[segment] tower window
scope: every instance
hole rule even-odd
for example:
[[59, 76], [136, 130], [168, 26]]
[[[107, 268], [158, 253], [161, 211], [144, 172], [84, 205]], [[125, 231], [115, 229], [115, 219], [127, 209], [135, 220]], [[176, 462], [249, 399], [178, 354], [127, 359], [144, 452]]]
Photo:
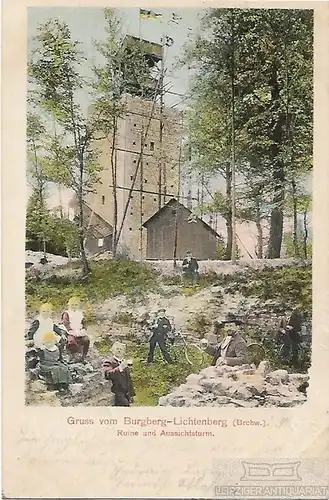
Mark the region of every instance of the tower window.
[[136, 159], [132, 161], [134, 162], [132, 163], [136, 163]]
[[148, 144], [145, 144], [145, 148], [149, 147], [148, 146]]
[[148, 182], [147, 179], [144, 179], [144, 182], [147, 183]]
[[137, 142], [133, 141], [133, 145], [136, 145], [136, 143]]
[[129, 231], [132, 231], [132, 228], [129, 228]]
[[136, 123], [134, 123], [133, 126], [136, 127]]
[[105, 197], [106, 196], [102, 195], [102, 203], [104, 206], [105, 202]]
[[150, 143], [150, 150], [153, 151], [154, 151], [155, 144], [152, 140]]
[[157, 201], [157, 198], [152, 199], [155, 201]]
[[142, 199], [145, 199], [145, 196], [142, 196]]
[[133, 216], [133, 212], [130, 212], [130, 215]]
[[133, 180], [133, 176], [131, 174], [130, 178], [131, 182]]

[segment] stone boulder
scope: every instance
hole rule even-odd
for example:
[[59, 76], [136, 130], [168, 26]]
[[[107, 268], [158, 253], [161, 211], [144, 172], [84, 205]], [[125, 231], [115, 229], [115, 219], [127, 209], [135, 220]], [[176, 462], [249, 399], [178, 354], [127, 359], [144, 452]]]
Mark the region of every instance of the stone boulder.
[[238, 367], [223, 366], [206, 368], [198, 374], [188, 375], [186, 381], [166, 396], [161, 397], [158, 402], [159, 406], [187, 407], [214, 406], [236, 407], [241, 408], [268, 407], [290, 407], [302, 404], [306, 401], [306, 394], [299, 389], [307, 383], [308, 377], [301, 374], [295, 374], [289, 375], [286, 370], [269, 371], [271, 368], [268, 362], [264, 362], [258, 369], [250, 365], [245, 365]]

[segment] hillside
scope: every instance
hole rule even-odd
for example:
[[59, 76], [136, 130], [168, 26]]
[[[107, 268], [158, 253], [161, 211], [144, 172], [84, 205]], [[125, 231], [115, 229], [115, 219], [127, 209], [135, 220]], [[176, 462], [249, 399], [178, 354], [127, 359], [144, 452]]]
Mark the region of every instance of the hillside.
[[[76, 263], [46, 270], [37, 276], [28, 270], [26, 288], [27, 320], [32, 319], [41, 301], [53, 302], [58, 318], [70, 295], [79, 295], [84, 302], [88, 324], [88, 332], [93, 342], [88, 367], [77, 367], [80, 379], [79, 386], [73, 389], [74, 394], [53, 398], [51, 403], [47, 402], [49, 398], [44, 396], [44, 387], [35, 381], [28, 384], [27, 399], [28, 404], [101, 405], [110, 404], [110, 386], [103, 379], [100, 371], [101, 363], [109, 354], [111, 346], [115, 340], [123, 340], [127, 345], [129, 357], [134, 361], [132, 373], [136, 391], [135, 405], [157, 405], [160, 398], [168, 394], [185, 381], [187, 376], [209, 366], [211, 360], [208, 356], [200, 357], [197, 350], [192, 348], [189, 363], [181, 347], [177, 348], [177, 364], [168, 366], [157, 351], [155, 364], [146, 367], [141, 363], [146, 357], [148, 346], [143, 336], [140, 321], [145, 313], [155, 311], [160, 307], [165, 307], [169, 317], [181, 332], [189, 345], [198, 343], [201, 338], [211, 334], [213, 321], [224, 318], [229, 311], [245, 319], [244, 335], [248, 343], [257, 341], [266, 346], [266, 357], [275, 369], [282, 368], [291, 373], [291, 367], [282, 365], [271, 342], [264, 343], [266, 339], [270, 339], [278, 324], [279, 318], [296, 307], [302, 310], [308, 325], [311, 317], [311, 266], [289, 262], [259, 261], [247, 266], [242, 264], [234, 267], [227, 263], [209, 263], [204, 265], [199, 286], [189, 287], [180, 282], [179, 277], [167, 263], [142, 264], [130, 261], [106, 260], [92, 263], [92, 273], [86, 280], [82, 280]], [[299, 371], [305, 373], [309, 365], [309, 355], [304, 355]]]

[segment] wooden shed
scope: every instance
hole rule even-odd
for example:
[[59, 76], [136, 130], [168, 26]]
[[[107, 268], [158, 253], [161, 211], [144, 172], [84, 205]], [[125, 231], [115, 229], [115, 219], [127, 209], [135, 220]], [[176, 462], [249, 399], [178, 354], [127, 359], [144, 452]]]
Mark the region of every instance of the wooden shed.
[[220, 236], [217, 232], [201, 219], [197, 217], [187, 208], [175, 199], [172, 199], [143, 224], [147, 231], [147, 254], [145, 258], [155, 260], [172, 260], [174, 257], [174, 249], [176, 245], [176, 258], [181, 259], [185, 257], [187, 251], [191, 251], [198, 260], [216, 259], [216, 249], [217, 241]]
[[[85, 234], [85, 247], [87, 251], [93, 255], [112, 250], [112, 237], [113, 229], [111, 225], [97, 213], [90, 208], [85, 202], [83, 205], [83, 211]], [[75, 217], [75, 221], [78, 216], [78, 207], [76, 202], [72, 200], [71, 206], [77, 214]]]

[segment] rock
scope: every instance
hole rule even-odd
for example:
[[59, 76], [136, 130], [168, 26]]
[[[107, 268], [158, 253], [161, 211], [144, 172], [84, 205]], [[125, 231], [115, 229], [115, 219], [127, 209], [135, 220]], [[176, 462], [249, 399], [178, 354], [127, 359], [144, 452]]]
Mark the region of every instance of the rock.
[[238, 407], [251, 408], [259, 406], [259, 402], [256, 400], [250, 400], [248, 401], [244, 400], [240, 400], [231, 398], [230, 401], [230, 402], [235, 404]]
[[81, 392], [83, 389], [83, 384], [81, 383], [78, 383], [74, 384], [70, 384], [70, 386], [69, 388], [72, 395], [74, 396]]
[[272, 370], [271, 366], [269, 361], [268, 361], [265, 360], [260, 362], [257, 370], [262, 376], [266, 377]]
[[251, 399], [253, 395], [251, 391], [245, 387], [244, 386], [240, 386], [242, 387], [237, 388], [232, 394], [234, 397], [244, 401], [250, 400]]
[[33, 392], [37, 393], [46, 391], [47, 390], [47, 386], [45, 382], [43, 382], [40, 380], [34, 380], [33, 382], [32, 380], [30, 387], [30, 391]]
[[289, 375], [287, 371], [285, 370], [274, 370], [276, 371], [271, 372], [265, 377], [265, 381], [275, 385], [283, 383], [288, 383], [289, 381]]
[[307, 388], [308, 388], [309, 382], [309, 375], [307, 374], [290, 374], [289, 377], [289, 382], [291, 382], [298, 391], [303, 392], [305, 393]]

